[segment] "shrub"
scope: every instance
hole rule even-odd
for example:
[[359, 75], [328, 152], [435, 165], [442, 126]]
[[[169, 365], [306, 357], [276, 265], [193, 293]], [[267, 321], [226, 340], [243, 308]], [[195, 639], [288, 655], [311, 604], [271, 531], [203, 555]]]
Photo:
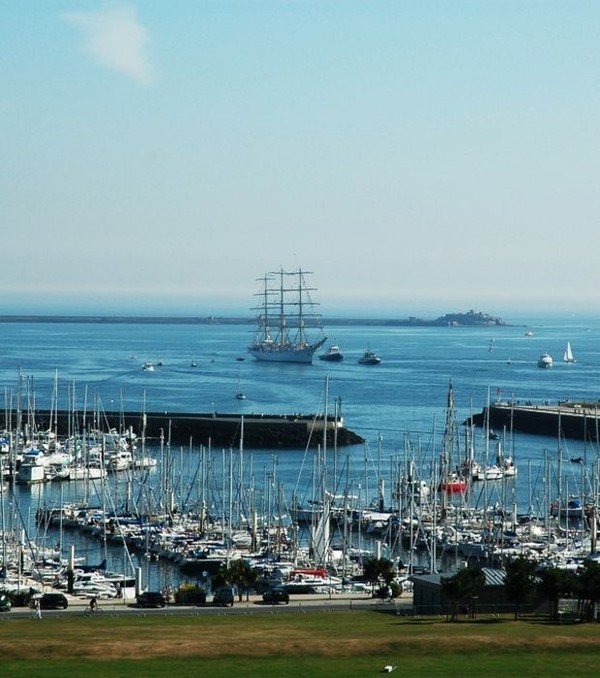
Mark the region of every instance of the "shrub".
[[175, 592], [175, 604], [204, 605], [206, 601], [206, 592], [201, 586], [190, 584], [182, 584]]

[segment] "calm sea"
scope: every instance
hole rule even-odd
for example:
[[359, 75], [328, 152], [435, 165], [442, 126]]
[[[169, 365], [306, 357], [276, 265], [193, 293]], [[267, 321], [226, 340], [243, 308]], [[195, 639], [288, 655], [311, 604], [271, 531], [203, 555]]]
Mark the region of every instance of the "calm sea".
[[[27, 402], [43, 409], [51, 408], [58, 393], [58, 408], [67, 408], [74, 395], [79, 408], [136, 411], [207, 411], [253, 413], [320, 413], [340, 408], [347, 426], [365, 439], [364, 445], [340, 449], [330, 479], [337, 472], [336, 487], [350, 486], [367, 503], [375, 497], [379, 478], [384, 479], [388, 493], [395, 465], [407, 452], [419, 448], [430, 462], [439, 455], [448, 386], [452, 380], [459, 424], [497, 396], [537, 402], [570, 399], [597, 400], [600, 396], [600, 318], [536, 320], [531, 326], [521, 322], [498, 328], [421, 328], [353, 325], [337, 326], [328, 331], [329, 343], [339, 344], [346, 360], [334, 364], [316, 360], [313, 365], [261, 364], [245, 353], [252, 336], [252, 327], [244, 325], [41, 323], [1, 323], [0, 382], [4, 388], [4, 408], [15, 408], [19, 380], [27, 385]], [[314, 451], [246, 450], [253, 476], [283, 487], [287, 503], [294, 489], [302, 497], [310, 492]], [[556, 456], [559, 443], [556, 439], [516, 434], [510, 446], [520, 471], [511, 491], [523, 510], [541, 500], [544, 458]], [[16, 499], [3, 495], [4, 502], [19, 501], [23, 524], [32, 532], [35, 507], [78, 498], [75, 483], [49, 483], [42, 486], [20, 489]], [[565, 457], [582, 455], [595, 461], [597, 452], [576, 441], [560, 441]], [[379, 366], [362, 366], [356, 361], [368, 347], [383, 359]], [[538, 355], [546, 351], [554, 357], [554, 367], [548, 371], [537, 368]], [[570, 487], [580, 492], [581, 471], [567, 468], [564, 472], [573, 474]], [[577, 363], [567, 365], [561, 360], [569, 340]], [[76, 544], [92, 560], [100, 555], [98, 546]], [[142, 370], [144, 362], [163, 363], [153, 371]], [[182, 474], [193, 467], [189, 461], [181, 461]], [[182, 458], [193, 450], [169, 451]], [[247, 395], [245, 401], [234, 398], [239, 389]], [[534, 336], [524, 336], [530, 326]], [[183, 478], [182, 489], [190, 480]]]

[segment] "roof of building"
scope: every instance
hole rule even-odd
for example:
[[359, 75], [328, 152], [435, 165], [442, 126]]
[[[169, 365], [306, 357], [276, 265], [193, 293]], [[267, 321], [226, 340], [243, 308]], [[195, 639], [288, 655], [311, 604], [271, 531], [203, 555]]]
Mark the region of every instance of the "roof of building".
[[[499, 569], [485, 568], [480, 568], [485, 577], [485, 587], [503, 586], [505, 582], [505, 572]], [[448, 578], [454, 575], [448, 574], [441, 574], [416, 575], [409, 577], [409, 580], [413, 582], [428, 583], [432, 585], [441, 585], [441, 580], [444, 578]]]

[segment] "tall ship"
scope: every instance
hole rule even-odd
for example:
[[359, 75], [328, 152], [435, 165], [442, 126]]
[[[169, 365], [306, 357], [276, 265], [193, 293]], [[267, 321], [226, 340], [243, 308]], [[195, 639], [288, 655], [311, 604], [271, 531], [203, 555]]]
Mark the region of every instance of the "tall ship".
[[289, 271], [269, 272], [260, 279], [263, 288], [256, 295], [261, 301], [253, 310], [257, 311], [257, 331], [253, 342], [247, 349], [257, 360], [275, 362], [312, 363], [313, 355], [326, 341], [323, 330], [321, 316], [315, 311], [317, 304], [313, 303], [310, 293], [317, 290], [307, 285], [306, 278], [312, 274], [301, 270]]

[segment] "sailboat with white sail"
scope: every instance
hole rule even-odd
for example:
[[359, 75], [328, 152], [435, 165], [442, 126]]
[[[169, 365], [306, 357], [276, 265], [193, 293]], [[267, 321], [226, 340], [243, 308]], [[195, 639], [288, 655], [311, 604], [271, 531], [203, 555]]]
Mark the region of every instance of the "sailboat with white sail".
[[235, 398], [239, 400], [245, 400], [246, 396], [241, 387], [241, 381], [239, 373], [238, 376], [238, 387], [237, 391], [235, 395]]
[[[315, 304], [311, 301], [310, 292], [316, 290], [307, 285], [306, 276], [310, 274], [299, 269], [291, 272], [282, 270], [266, 274], [261, 280], [263, 284], [262, 290], [258, 294], [261, 300], [259, 305], [254, 310], [258, 311], [258, 328], [254, 341], [247, 349], [257, 360], [275, 362], [312, 363], [314, 353], [327, 341], [322, 328], [321, 316], [315, 312]], [[321, 333], [319, 338], [311, 340], [308, 334], [310, 330]]]
[[567, 363], [574, 363], [575, 361], [572, 351], [571, 346], [569, 341], [567, 341], [567, 343], [563, 357], [563, 361]]

